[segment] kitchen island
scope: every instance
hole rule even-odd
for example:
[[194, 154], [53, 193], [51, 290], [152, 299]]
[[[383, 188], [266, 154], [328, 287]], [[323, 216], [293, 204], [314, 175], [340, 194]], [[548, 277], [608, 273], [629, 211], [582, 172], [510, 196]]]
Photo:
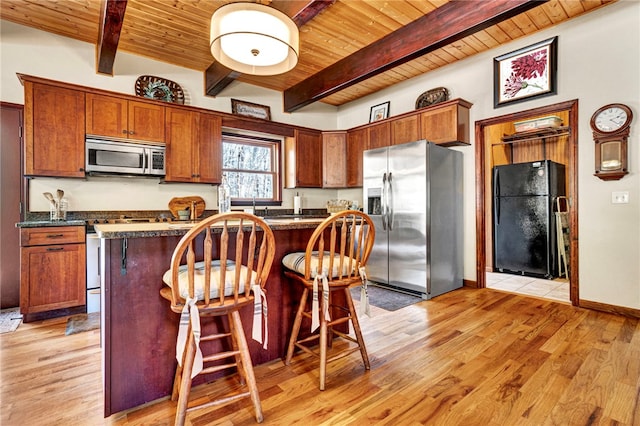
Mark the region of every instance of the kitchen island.
[[[192, 227], [190, 223], [140, 223], [95, 225], [95, 229], [101, 239], [101, 267], [103, 284], [102, 301], [102, 326], [101, 333], [103, 358], [104, 414], [106, 418], [113, 414], [170, 395], [176, 365], [175, 348], [179, 316], [171, 311], [168, 301], [162, 298], [159, 292], [163, 285], [162, 276], [169, 267], [173, 250], [182, 236]], [[283, 276], [281, 259], [291, 251], [304, 251], [309, 238], [322, 219], [275, 219], [269, 221], [276, 239], [276, 252], [266, 288], [268, 307], [268, 349], [264, 350], [260, 343], [248, 339], [253, 364], [257, 365], [284, 356], [299, 294], [296, 286], [289, 286]], [[248, 306], [241, 313], [246, 335], [251, 336], [253, 306]], [[197, 377], [193, 385], [212, 380], [213, 376]]]

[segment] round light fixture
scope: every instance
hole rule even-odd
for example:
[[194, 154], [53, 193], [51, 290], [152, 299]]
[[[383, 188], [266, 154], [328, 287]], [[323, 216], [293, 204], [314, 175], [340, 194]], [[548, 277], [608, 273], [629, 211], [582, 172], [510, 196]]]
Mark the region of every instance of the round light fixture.
[[229, 3], [217, 9], [213, 14], [211, 19], [210, 46], [213, 57], [224, 66], [244, 74], [263, 75], [272, 75], [281, 74], [294, 68], [297, 63], [299, 50], [299, 38], [298, 29], [294, 22], [283, 13], [273, 8], [258, 3]]

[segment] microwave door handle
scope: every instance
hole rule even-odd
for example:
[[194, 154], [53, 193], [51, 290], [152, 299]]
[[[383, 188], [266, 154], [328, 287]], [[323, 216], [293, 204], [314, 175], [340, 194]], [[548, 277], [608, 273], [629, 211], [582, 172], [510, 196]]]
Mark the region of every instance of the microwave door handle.
[[151, 155], [151, 151], [148, 149], [144, 148], [143, 151], [143, 174], [147, 174], [149, 165], [150, 164], [149, 157]]

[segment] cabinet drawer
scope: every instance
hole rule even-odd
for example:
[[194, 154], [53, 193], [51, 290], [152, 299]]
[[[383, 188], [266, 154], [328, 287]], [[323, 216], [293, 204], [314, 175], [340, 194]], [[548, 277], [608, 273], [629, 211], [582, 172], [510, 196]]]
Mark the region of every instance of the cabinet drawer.
[[52, 245], [76, 243], [85, 243], [85, 228], [82, 226], [62, 226], [60, 227], [23, 228], [22, 227], [20, 235], [20, 243], [22, 247], [44, 245]]

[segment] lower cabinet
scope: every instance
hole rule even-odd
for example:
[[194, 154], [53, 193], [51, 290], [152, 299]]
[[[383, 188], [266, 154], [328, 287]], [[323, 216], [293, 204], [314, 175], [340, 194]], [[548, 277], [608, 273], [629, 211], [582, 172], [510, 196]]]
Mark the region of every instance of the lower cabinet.
[[86, 301], [86, 253], [85, 230], [84, 226], [63, 226], [55, 227], [21, 228], [21, 266], [20, 311], [25, 317], [25, 322], [29, 321], [28, 315], [32, 314], [85, 305]]

